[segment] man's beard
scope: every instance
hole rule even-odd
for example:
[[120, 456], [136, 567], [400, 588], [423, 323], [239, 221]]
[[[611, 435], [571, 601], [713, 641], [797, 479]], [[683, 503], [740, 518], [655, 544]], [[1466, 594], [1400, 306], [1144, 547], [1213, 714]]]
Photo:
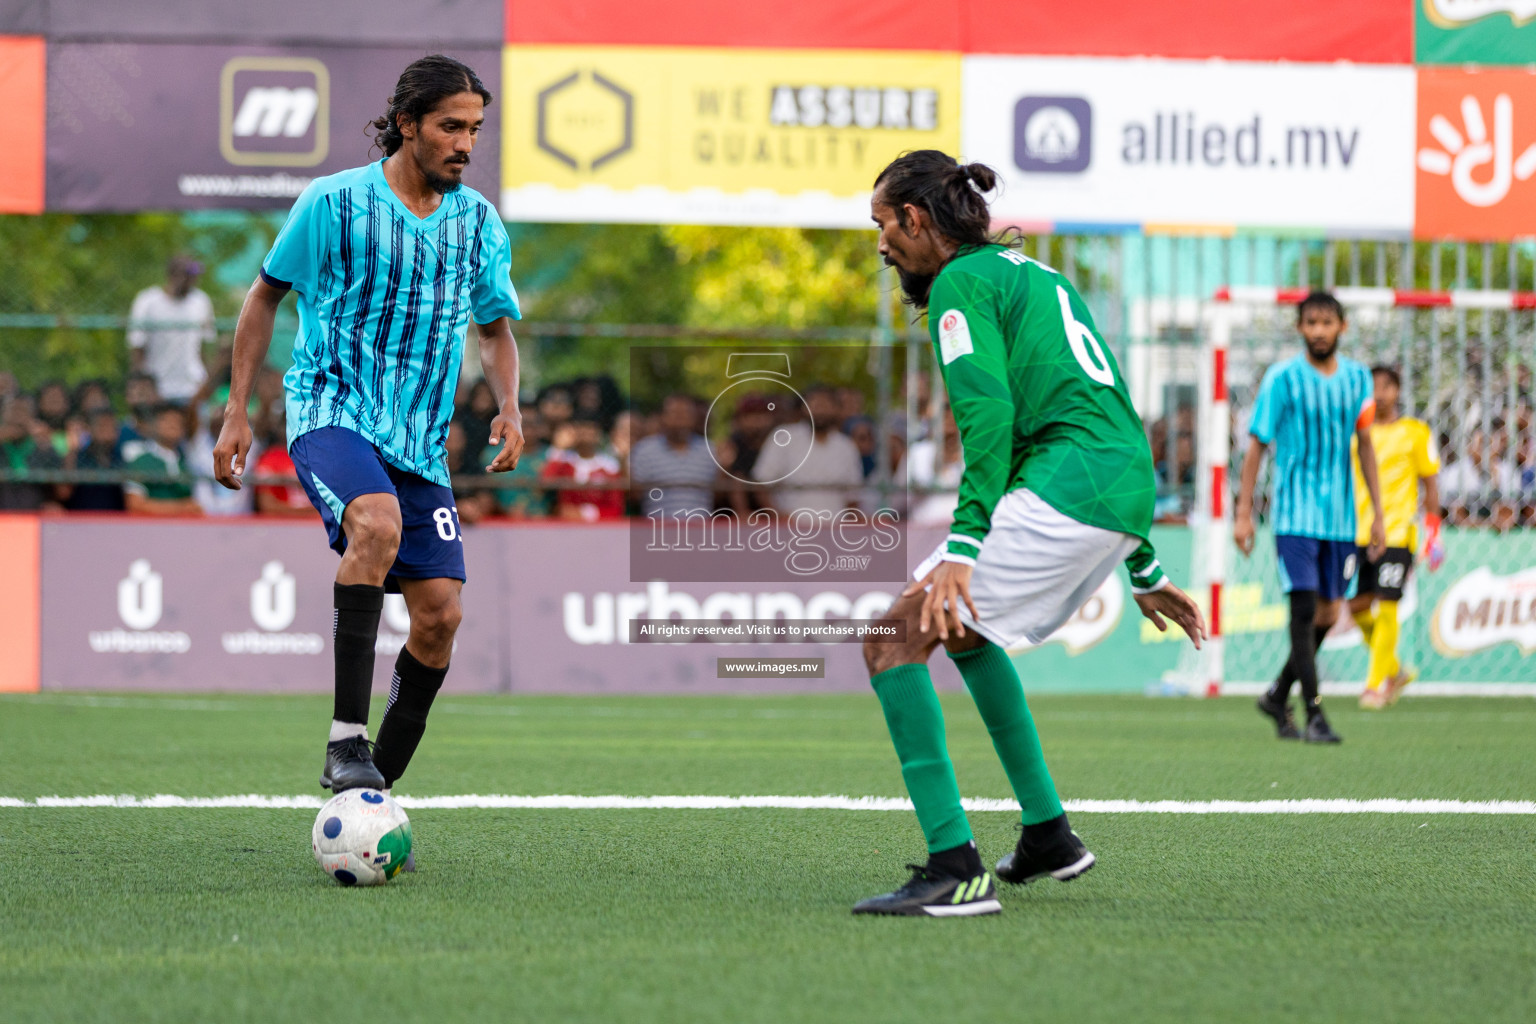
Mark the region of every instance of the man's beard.
[[1339, 342], [1336, 337], [1327, 347], [1326, 350], [1320, 351], [1318, 345], [1309, 340], [1307, 346], [1310, 354], [1315, 360], [1324, 361], [1334, 356], [1338, 347]]
[[[425, 177], [428, 186], [438, 193], [444, 195], [457, 191], [462, 185], [462, 179], [439, 174], [426, 170]], [[467, 160], [455, 166], [467, 167]]]
[[927, 309], [931, 288], [937, 274], [923, 274], [907, 270], [888, 260], [887, 265], [896, 269], [904, 296], [904, 301], [920, 310]]

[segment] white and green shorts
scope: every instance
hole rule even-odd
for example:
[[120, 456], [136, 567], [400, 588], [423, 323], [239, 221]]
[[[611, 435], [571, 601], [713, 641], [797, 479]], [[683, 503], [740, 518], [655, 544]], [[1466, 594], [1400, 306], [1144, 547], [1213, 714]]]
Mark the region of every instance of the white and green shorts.
[[[963, 624], [1005, 649], [1042, 642], [1069, 619], [1141, 542], [1134, 536], [1085, 524], [1062, 514], [1031, 491], [1021, 489], [1005, 494], [993, 511], [990, 529], [977, 555], [969, 592], [981, 620], [977, 621], [962, 601], [959, 612]], [[914, 570], [914, 579], [922, 579], [942, 561], [948, 546], [948, 538]]]

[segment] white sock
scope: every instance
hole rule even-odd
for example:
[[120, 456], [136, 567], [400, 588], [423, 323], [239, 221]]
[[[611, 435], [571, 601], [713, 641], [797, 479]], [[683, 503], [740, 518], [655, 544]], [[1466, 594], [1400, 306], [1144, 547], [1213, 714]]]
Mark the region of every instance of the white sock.
[[366, 739], [368, 735], [366, 724], [350, 723], [333, 720], [330, 727], [329, 742], [335, 742], [357, 736], [361, 736]]

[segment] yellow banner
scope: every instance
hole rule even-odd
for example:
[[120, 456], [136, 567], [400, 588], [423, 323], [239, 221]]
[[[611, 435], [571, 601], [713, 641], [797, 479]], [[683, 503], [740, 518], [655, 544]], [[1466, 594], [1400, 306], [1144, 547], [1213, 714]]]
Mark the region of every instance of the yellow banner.
[[508, 46], [504, 57], [503, 213], [521, 219], [668, 220], [781, 223], [867, 221], [867, 196], [876, 173], [903, 151], [930, 147], [956, 153], [960, 134], [960, 57], [956, 54], [828, 50], [721, 50], [649, 47]]

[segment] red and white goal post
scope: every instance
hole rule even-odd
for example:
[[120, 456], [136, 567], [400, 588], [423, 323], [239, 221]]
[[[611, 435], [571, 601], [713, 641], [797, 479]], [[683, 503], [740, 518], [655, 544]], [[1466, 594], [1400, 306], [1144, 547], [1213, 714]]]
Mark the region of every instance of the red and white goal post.
[[[1294, 311], [1309, 289], [1235, 286], [1218, 289], [1203, 308], [1198, 382], [1196, 502], [1189, 521], [1193, 532], [1189, 591], [1205, 607], [1210, 638], [1200, 653], [1188, 647], [1177, 669], [1165, 681], [1164, 692], [1211, 696], [1252, 690], [1264, 665], [1277, 672], [1287, 644], [1284, 628], [1252, 622], [1247, 605], [1235, 612], [1229, 600], [1235, 584], [1247, 601], [1262, 576], [1274, 573], [1272, 551], [1241, 560], [1232, 541], [1232, 520], [1241, 461], [1233, 458], [1233, 443], [1243, 443], [1248, 408], [1263, 371], [1272, 362], [1301, 352]], [[1500, 410], [1523, 410], [1531, 398], [1516, 386], [1536, 365], [1536, 316], [1524, 311], [1536, 311], [1536, 293], [1499, 290], [1416, 291], [1368, 287], [1338, 287], [1331, 292], [1344, 305], [1349, 324], [1340, 352], [1365, 363], [1383, 362], [1400, 368], [1403, 378], [1402, 414], [1421, 417], [1454, 446], [1482, 432], [1483, 442], [1501, 426]], [[1529, 425], [1505, 428], [1513, 440], [1503, 442], [1512, 470], [1518, 445], [1532, 446]], [[1235, 666], [1226, 626], [1240, 618], [1245, 648]], [[1467, 498], [1482, 510], [1506, 500], [1495, 490]], [[1331, 688], [1338, 693], [1354, 683], [1336, 679]], [[1268, 468], [1261, 472], [1259, 492], [1268, 487]]]

